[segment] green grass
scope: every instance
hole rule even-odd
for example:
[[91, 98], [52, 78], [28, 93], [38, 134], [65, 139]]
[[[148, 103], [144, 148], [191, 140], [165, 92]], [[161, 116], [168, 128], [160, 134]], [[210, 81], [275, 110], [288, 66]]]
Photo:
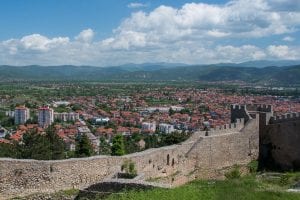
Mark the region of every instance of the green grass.
[[[111, 200], [175, 200], [252, 200], [300, 200], [300, 193], [291, 193], [285, 191], [289, 188], [296, 182], [300, 180], [300, 173], [267, 173], [262, 176], [254, 174], [242, 177], [230, 177], [229, 179], [221, 181], [203, 180], [196, 180], [182, 186], [172, 189], [166, 189], [158, 188], [150, 190], [137, 190], [125, 191], [117, 194], [113, 194], [105, 198], [102, 194], [88, 194], [80, 195], [79, 191], [74, 189], [62, 191], [52, 194], [51, 193], [50, 199], [58, 200], [61, 199], [68, 199], [77, 196], [76, 200], [86, 200], [93, 199], [98, 200], [102, 199]], [[17, 199], [35, 199], [44, 195], [35, 194], [37, 195], [31, 195], [24, 198], [14, 198]], [[45, 197], [49, 197], [46, 194]]]
[[190, 183], [183, 186], [172, 189], [156, 189], [145, 191], [129, 191], [124, 194], [120, 195], [114, 194], [108, 197], [109, 200], [128, 200], [126, 199], [143, 200], [145, 199], [150, 200], [164, 200], [168, 199], [177, 200], [185, 200], [183, 199], [192, 200], [251, 200], [255, 199], [262, 200], [293, 200], [300, 199], [300, 194], [292, 193], [285, 192], [285, 187], [281, 187], [278, 184], [278, 187], [274, 187], [273, 183], [271, 184], [266, 181], [262, 179], [257, 179], [253, 176], [249, 176], [247, 177], [233, 179], [222, 181], [194, 181]]

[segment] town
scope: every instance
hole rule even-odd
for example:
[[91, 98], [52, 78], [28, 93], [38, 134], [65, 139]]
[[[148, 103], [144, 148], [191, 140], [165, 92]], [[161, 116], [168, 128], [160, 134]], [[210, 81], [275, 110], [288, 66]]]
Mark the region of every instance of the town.
[[[284, 96], [248, 94], [244, 94], [214, 87], [199, 87], [193, 85], [179, 86], [172, 84], [152, 84], [151, 87], [142, 83], [128, 83], [124, 84], [110, 83], [93, 83], [89, 84], [73, 83], [69, 84], [63, 83], [30, 83], [35, 90], [26, 90], [26, 83], [23, 91], [12, 89], [8, 90], [5, 86], [1, 87], [2, 92], [0, 98], [1, 106], [0, 117], [0, 143], [9, 146], [17, 143], [21, 143], [25, 135], [32, 132], [43, 135], [50, 126], [57, 137], [64, 142], [64, 156], [58, 158], [82, 157], [94, 155], [113, 154], [112, 150], [114, 138], [122, 136], [124, 149], [120, 155], [127, 154], [151, 148], [174, 144], [184, 141], [193, 132], [201, 130], [207, 130], [230, 123], [230, 104], [266, 104], [273, 105], [275, 115], [300, 111], [299, 99], [292, 96]], [[90, 153], [75, 154], [81, 136], [87, 137], [91, 149]], [[48, 94], [42, 95], [38, 92], [47, 90]], [[32, 157], [38, 159], [48, 159], [45, 157]], [[69, 93], [73, 88], [75, 94]], [[52, 94], [61, 93], [58, 95]]]

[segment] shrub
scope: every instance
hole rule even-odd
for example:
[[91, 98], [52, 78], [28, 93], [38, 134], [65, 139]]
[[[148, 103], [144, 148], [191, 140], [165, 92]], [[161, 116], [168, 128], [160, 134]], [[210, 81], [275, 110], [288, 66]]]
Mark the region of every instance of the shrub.
[[254, 160], [250, 162], [247, 166], [249, 170], [250, 173], [254, 173], [257, 172], [258, 168], [258, 161], [256, 160]]
[[241, 174], [239, 166], [234, 166], [234, 168], [228, 172], [226, 174], [225, 172], [225, 177], [228, 179], [236, 179], [241, 177]]
[[126, 162], [125, 160], [121, 167], [121, 171], [124, 172], [122, 171], [126, 172], [122, 174], [119, 174], [119, 177], [122, 178], [134, 178], [137, 174], [137, 172], [135, 168], [135, 164], [134, 162], [130, 160], [126, 160]]

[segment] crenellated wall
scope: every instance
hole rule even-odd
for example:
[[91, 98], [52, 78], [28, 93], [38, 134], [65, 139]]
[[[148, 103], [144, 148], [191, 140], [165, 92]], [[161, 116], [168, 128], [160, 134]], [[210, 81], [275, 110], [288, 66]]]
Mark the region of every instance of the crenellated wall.
[[300, 150], [299, 146], [300, 142], [300, 113], [286, 113], [288, 114], [278, 116], [274, 116], [270, 117], [269, 123], [262, 129], [260, 135], [261, 139], [261, 159], [263, 167], [271, 169], [280, 170], [300, 170]]
[[72, 159], [53, 161], [23, 160], [4, 158], [0, 159], [0, 199], [17, 196], [22, 196], [38, 192], [53, 192], [73, 188], [85, 188], [91, 185], [102, 181], [111, 177], [121, 170], [121, 166], [125, 160], [132, 160], [136, 165], [137, 170], [139, 174], [144, 174], [145, 179], [161, 177], [161, 183], [166, 183], [174, 185], [179, 185], [195, 178], [217, 178], [221, 176], [224, 170], [237, 164], [241, 165], [245, 165], [254, 159], [258, 159], [259, 145], [259, 137], [258, 133], [259, 117], [249, 118], [245, 123], [243, 119], [236, 119], [236, 123], [219, 127], [215, 130], [195, 132], [188, 140], [180, 144], [148, 150], [141, 152], [119, 157], [113, 156], [96, 156], [88, 158]]
[[216, 126], [215, 128], [211, 128], [209, 133], [207, 134], [211, 135], [215, 135], [227, 133], [236, 132], [240, 131], [244, 126], [245, 125], [243, 117], [242, 119], [238, 119], [234, 120], [236, 121], [235, 123], [227, 124], [220, 126]]
[[248, 120], [252, 119], [252, 118], [248, 112], [247, 107], [246, 109], [246, 105], [239, 105], [233, 104], [235, 105], [231, 105], [231, 123], [235, 123], [236, 121], [236, 119], [242, 119], [243, 117], [245, 124]]
[[254, 111], [265, 112], [269, 112], [273, 113], [273, 109], [272, 105], [260, 104], [247, 104], [246, 107], [248, 111]]
[[287, 114], [276, 116], [274, 116], [270, 118], [270, 122], [268, 123], [273, 124], [279, 123], [292, 121], [299, 120], [300, 120], [300, 113], [285, 113]]

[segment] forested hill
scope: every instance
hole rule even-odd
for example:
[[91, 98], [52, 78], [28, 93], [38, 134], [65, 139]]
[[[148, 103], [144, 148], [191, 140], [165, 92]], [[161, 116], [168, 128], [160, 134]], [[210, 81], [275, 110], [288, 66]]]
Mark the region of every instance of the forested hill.
[[265, 67], [261, 68], [251, 67], [247, 67], [232, 65], [225, 65], [196, 65], [192, 66], [168, 67], [164, 66], [160, 67], [157, 64], [152, 71], [151, 66], [143, 67], [134, 67], [134, 69], [127, 66], [108, 67], [74, 66], [67, 65], [63, 66], [26, 66], [22, 67], [6, 66], [0, 66], [0, 81], [21, 80], [69, 80], [89, 80], [93, 81], [110, 80], [150, 81], [165, 80], [189, 80], [193, 81], [197, 80], [204, 81], [232, 81], [236, 80], [248, 82], [259, 83], [297, 84], [300, 84], [300, 65], [280, 67]]

